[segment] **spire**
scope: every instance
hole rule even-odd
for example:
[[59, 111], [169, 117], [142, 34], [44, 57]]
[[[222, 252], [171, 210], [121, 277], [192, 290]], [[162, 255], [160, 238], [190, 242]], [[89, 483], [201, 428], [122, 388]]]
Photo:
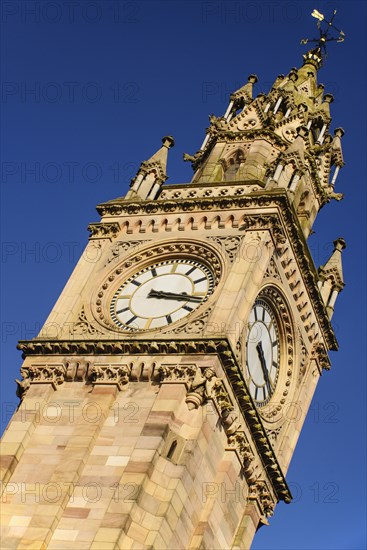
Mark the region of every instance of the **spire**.
[[346, 243], [343, 238], [339, 238], [334, 241], [334, 249], [331, 256], [324, 266], [320, 266], [319, 271], [319, 289], [327, 310], [330, 319], [332, 317], [334, 310], [335, 302], [338, 295], [345, 286], [342, 267], [342, 252], [346, 247]]
[[166, 173], [168, 154], [168, 149], [174, 146], [174, 140], [172, 136], [165, 136], [162, 140], [163, 146], [147, 160], [142, 162], [136, 175], [131, 182], [131, 189], [125, 198], [137, 198], [137, 196], [144, 200], [148, 199], [152, 200], [156, 198], [162, 185], [168, 177]]

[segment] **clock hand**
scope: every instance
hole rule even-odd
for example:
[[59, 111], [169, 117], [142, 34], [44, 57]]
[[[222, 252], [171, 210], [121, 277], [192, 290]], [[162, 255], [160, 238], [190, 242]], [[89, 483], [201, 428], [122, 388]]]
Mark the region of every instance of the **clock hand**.
[[183, 293], [179, 294], [180, 293], [173, 293], [164, 291], [160, 291], [152, 289], [151, 289], [148, 295], [148, 297], [152, 297], [160, 299], [174, 299], [184, 301], [201, 302], [202, 298], [195, 296], [191, 296], [187, 294]]
[[266, 365], [266, 363], [261, 341], [260, 340], [256, 346], [256, 348], [258, 353], [261, 366], [263, 373], [264, 379], [268, 389], [269, 393], [270, 395], [271, 393], [271, 383], [269, 378], [269, 374]]

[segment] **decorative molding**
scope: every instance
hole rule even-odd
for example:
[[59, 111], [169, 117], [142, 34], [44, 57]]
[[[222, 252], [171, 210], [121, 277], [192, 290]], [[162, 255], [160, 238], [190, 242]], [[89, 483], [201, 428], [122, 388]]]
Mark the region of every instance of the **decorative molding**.
[[249, 489], [249, 493], [248, 500], [257, 502], [265, 517], [269, 517], [273, 515], [274, 509], [276, 504], [266, 483], [264, 480], [259, 479], [251, 485], [250, 485]]
[[253, 231], [254, 230], [269, 230], [273, 237], [277, 246], [286, 242], [286, 237], [281, 223], [277, 214], [272, 215], [260, 215], [246, 216], [243, 221], [243, 222], [239, 228], [239, 230]]
[[89, 238], [92, 239], [105, 239], [107, 238], [111, 240], [116, 237], [120, 230], [120, 226], [118, 222], [103, 222], [99, 223], [92, 223], [88, 225], [88, 229], [91, 234]]
[[273, 256], [270, 260], [268, 267], [265, 273], [264, 278], [269, 278], [269, 277], [277, 279], [281, 281], [281, 278], [274, 259]]
[[183, 325], [170, 330], [164, 330], [164, 327], [161, 332], [165, 334], [194, 334], [198, 335], [198, 334], [202, 333], [206, 325], [214, 307], [215, 306], [211, 306], [205, 311], [200, 315], [189, 322], [186, 319], [186, 323]]
[[20, 370], [22, 377], [22, 381], [16, 380], [17, 386], [17, 396], [22, 400], [32, 384], [51, 384], [54, 390], [57, 390], [57, 386], [61, 385], [65, 381], [66, 371], [65, 363], [56, 364], [34, 364], [27, 367], [23, 366]]
[[[242, 212], [254, 208], [267, 208], [276, 207], [280, 212], [288, 234], [293, 250], [297, 257], [299, 268], [303, 274], [305, 283], [316, 314], [327, 343], [329, 349], [338, 350], [338, 345], [326, 309], [317, 287], [318, 275], [312, 259], [303, 233], [293, 209], [289, 201], [286, 190], [275, 189], [267, 191], [254, 192], [250, 195], [208, 198], [209, 199], [195, 198], [133, 202], [122, 199], [100, 205], [96, 208], [100, 214], [109, 216], [151, 214], [170, 212], [200, 212], [209, 210], [224, 210], [237, 209]], [[193, 192], [205, 186], [197, 184], [184, 186]], [[167, 186], [166, 191], [173, 189], [178, 192], [177, 186]], [[283, 246], [279, 243], [278, 253], [282, 254]], [[277, 222], [281, 224], [279, 217]], [[253, 185], [259, 183], [254, 181]]]
[[320, 342], [316, 342], [313, 346], [311, 352], [311, 359], [315, 360], [319, 369], [320, 374], [323, 369], [328, 370], [330, 370], [331, 363], [330, 362], [327, 351], [324, 345]]
[[73, 323], [71, 333], [74, 334], [84, 336], [90, 335], [91, 336], [102, 334], [104, 333], [97, 328], [93, 324], [89, 322], [86, 316], [84, 306], [82, 306], [78, 316], [78, 320]]
[[261, 417], [249, 393], [239, 365], [231, 349], [228, 339], [212, 339], [162, 340], [158, 339], [146, 340], [94, 340], [48, 341], [36, 339], [32, 341], [20, 341], [17, 348], [23, 351], [23, 356], [46, 355], [79, 355], [83, 356], [92, 355], [123, 355], [127, 356], [132, 355], [159, 355], [166, 356], [172, 353], [185, 356], [194, 355], [213, 355], [219, 358], [225, 372], [228, 381], [236, 398], [238, 407], [242, 412], [262, 461], [270, 477], [278, 498], [287, 502], [292, 499], [284, 477], [262, 423]]
[[115, 364], [102, 364], [94, 363], [90, 369], [88, 375], [88, 380], [93, 386], [97, 385], [116, 385], [120, 391], [129, 382], [129, 378], [131, 371], [131, 366], [124, 364], [117, 365]]
[[298, 327], [298, 335], [300, 342], [301, 354], [299, 364], [299, 370], [297, 380], [297, 386], [301, 385], [302, 380], [305, 375], [307, 369], [308, 361], [308, 352], [301, 334], [301, 332]]
[[238, 253], [243, 237], [239, 236], [228, 236], [224, 237], [218, 236], [211, 236], [207, 238], [216, 243], [220, 246], [222, 250], [224, 250], [230, 262], [233, 263]]
[[279, 426], [279, 427], [266, 430], [270, 441], [273, 446], [276, 444], [278, 437], [281, 431], [283, 426]]
[[131, 241], [118, 241], [114, 243], [111, 249], [111, 253], [108, 258], [106, 262], [104, 267], [113, 262], [117, 263], [121, 260], [121, 256], [123, 256], [123, 253], [127, 251], [131, 248], [133, 248], [146, 243], [150, 240], [133, 240]]

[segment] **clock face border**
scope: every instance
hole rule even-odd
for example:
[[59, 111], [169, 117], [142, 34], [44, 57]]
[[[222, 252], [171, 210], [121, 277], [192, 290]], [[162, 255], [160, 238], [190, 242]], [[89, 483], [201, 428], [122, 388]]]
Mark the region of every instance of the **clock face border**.
[[[289, 397], [293, 390], [294, 383], [295, 357], [296, 351], [295, 322], [291, 314], [291, 309], [285, 296], [281, 288], [272, 282], [263, 287], [255, 298], [254, 305], [258, 299], [266, 302], [271, 309], [277, 321], [277, 325], [279, 336], [279, 370], [274, 391], [267, 401], [259, 404], [254, 399], [254, 403], [260, 415], [269, 423], [277, 423], [283, 418], [282, 413], [283, 409], [289, 402]], [[243, 375], [250, 395], [246, 370], [247, 348], [248, 326], [247, 323], [241, 339], [244, 343], [242, 351], [242, 363]]]
[[[118, 338], [122, 335], [130, 336], [149, 333], [154, 334], [158, 331], [163, 331], [172, 326], [176, 327], [186, 322], [205, 309], [221, 280], [225, 268], [225, 264], [216, 248], [205, 242], [189, 239], [185, 240], [169, 240], [157, 243], [150, 241], [126, 251], [125, 255], [113, 270], [104, 270], [100, 277], [100, 281], [93, 296], [90, 306], [91, 312], [98, 323], [109, 332], [113, 331]], [[167, 325], [154, 328], [140, 329], [129, 331], [118, 326], [111, 317], [111, 303], [118, 290], [131, 278], [139, 272], [155, 264], [178, 259], [200, 262], [212, 275], [211, 291], [203, 301], [186, 316]]]
[[[125, 331], [134, 332], [165, 328], [184, 319], [208, 300], [214, 290], [214, 275], [205, 263], [200, 260], [180, 256], [152, 263], [135, 273], [121, 284], [113, 296], [110, 306], [110, 314], [113, 321], [119, 328]], [[186, 294], [188, 299], [183, 299]]]
[[281, 344], [279, 325], [279, 321], [272, 307], [267, 300], [261, 297], [257, 297], [251, 309], [248, 324], [248, 331], [246, 339], [246, 352], [245, 375], [249, 391], [257, 406], [261, 407], [267, 404], [275, 393], [280, 370]]

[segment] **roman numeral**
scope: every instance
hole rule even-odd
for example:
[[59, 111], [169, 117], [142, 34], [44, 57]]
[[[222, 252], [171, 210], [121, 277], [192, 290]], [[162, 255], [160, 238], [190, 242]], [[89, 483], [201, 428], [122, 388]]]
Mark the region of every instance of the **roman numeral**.
[[262, 320], [264, 323], [265, 319], [265, 309], [263, 309], [262, 312]]
[[151, 271], [153, 277], [156, 277], [157, 275], [156, 269], [154, 268], [152, 268]]
[[201, 278], [194, 281], [193, 280], [194, 284], [200, 283], [198, 282], [206, 281], [206, 277], [205, 276]]
[[278, 366], [277, 362], [273, 361], [272, 363], [273, 367], [277, 369], [278, 367]]
[[186, 305], [182, 307], [182, 309], [186, 309], [185, 310], [190, 312], [193, 311], [193, 310], [194, 309], [189, 306]]
[[258, 396], [257, 398], [258, 395], [258, 392], [259, 388], [257, 387], [256, 386], [255, 395], [255, 400], [258, 400]]
[[193, 267], [187, 272], [186, 271], [186, 275], [190, 275], [196, 268], [195, 266]]
[[259, 320], [258, 319], [257, 314], [257, 308], [255, 307], [254, 309], [254, 313], [255, 321]]
[[275, 347], [277, 344], [277, 340], [276, 340], [272, 342], [272, 347]]
[[168, 324], [172, 322], [172, 319], [170, 315], [166, 315], [166, 319]]
[[134, 281], [131, 281], [131, 283], [137, 286], [139, 286], [142, 284], [136, 280], [132, 280]]

